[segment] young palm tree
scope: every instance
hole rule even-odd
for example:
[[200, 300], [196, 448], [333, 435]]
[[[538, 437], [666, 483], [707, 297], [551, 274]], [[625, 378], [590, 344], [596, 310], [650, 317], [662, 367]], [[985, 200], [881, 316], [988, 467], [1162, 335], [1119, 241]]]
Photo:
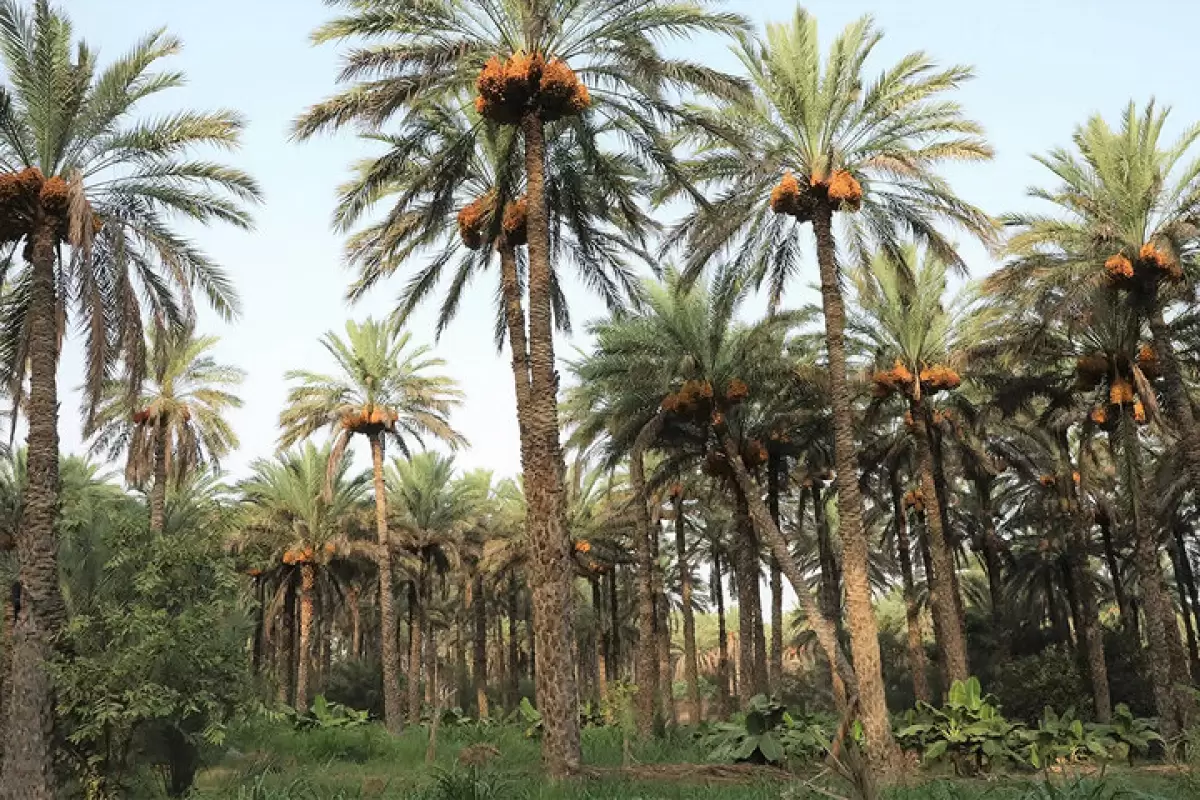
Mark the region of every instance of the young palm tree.
[[[593, 411], [580, 430], [583, 436], [605, 435], [610, 458], [633, 453], [631, 474], [638, 469], [637, 453], [652, 447], [665, 449], [675, 465], [686, 459], [704, 463], [707, 472], [721, 479], [752, 523], [753, 535], [765, 540], [795, 589], [806, 614], [840, 680], [853, 690], [855, 678], [838, 642], [836, 628], [819, 607], [782, 534], [770, 516], [760, 488], [748, 469], [765, 463], [765, 449], [756, 434], [766, 437], [766, 431], [756, 428], [759, 399], [790, 392], [811, 399], [813, 390], [797, 381], [795, 363], [788, 356], [787, 332], [804, 319], [803, 315], [778, 313], [750, 327], [737, 324], [734, 316], [746, 294], [740, 283], [726, 275], [709, 291], [707, 287], [681, 288], [678, 274], [669, 271], [666, 284], [649, 286], [645, 311], [596, 324], [592, 331], [598, 341], [595, 352], [573, 366], [580, 383], [574, 402]], [[739, 575], [758, 574], [758, 544], [753, 542], [753, 565]], [[647, 625], [649, 610], [642, 610], [639, 625]], [[639, 607], [646, 589], [640, 585]], [[647, 704], [641, 714], [652, 713]]]
[[255, 461], [251, 476], [240, 485], [248, 515], [241, 534], [247, 540], [238, 547], [253, 560], [279, 566], [276, 597], [269, 605], [278, 608], [284, 592], [298, 589], [300, 612], [294, 705], [300, 711], [307, 709], [314, 616], [314, 600], [319, 584], [328, 581], [328, 567], [337, 556], [346, 557], [351, 549], [350, 537], [360, 524], [359, 509], [367, 491], [367, 474], [350, 475], [350, 460], [343, 451], [336, 453], [330, 445], [319, 448], [309, 443], [276, 459]]
[[[429, 663], [436, 657], [436, 641], [422, 642], [423, 633], [430, 628], [429, 614], [436, 578], [447, 573], [459, 563], [462, 538], [468, 526], [477, 496], [470, 485], [457, 482], [454, 475], [455, 467], [453, 458], [435, 453], [420, 453], [407, 460], [393, 459], [386, 472], [389, 501], [398, 546], [416, 562], [405, 570], [411, 575], [413, 623], [410, 632], [410, 664], [408, 678], [408, 711], [410, 723], [419, 723], [421, 713], [421, 661], [423, 646]], [[428, 685], [435, 680], [434, 671], [428, 669], [424, 677]]]
[[[23, 267], [6, 279], [13, 286], [0, 311], [0, 356], [12, 397], [20, 400], [28, 419], [29, 486], [18, 537], [21, 584], [28, 600], [15, 630], [14, 703], [6, 723], [2, 797], [39, 800], [54, 794], [51, 745], [53, 700], [45, 668], [51, 641], [64, 619], [55, 570], [55, 523], [58, 505], [57, 370], [61, 314], [71, 315], [84, 331], [87, 350], [86, 393], [88, 410], [95, 409], [102, 387], [123, 355], [138, 368], [145, 362], [140, 303], [149, 305], [154, 315], [174, 325], [191, 310], [193, 292], [199, 292], [226, 318], [238, 310], [232, 287], [217, 265], [170, 225], [173, 214], [201, 223], [221, 221], [245, 228], [251, 224], [244, 205], [259, 198], [258, 186], [247, 175], [220, 163], [189, 156], [196, 146], [236, 147], [243, 124], [235, 113], [189, 111], [139, 119], [138, 103], [184, 83], [181, 72], [155, 70], [162, 60], [180, 51], [181, 42], [160, 30], [143, 38], [129, 54], [102, 68], [93, 49], [75, 39], [69, 20], [45, 0], [36, 0], [30, 9], [17, 0], [0, 1], [0, 53], [5, 81], [0, 88], [0, 173], [6, 187], [1, 239], [21, 246]], [[135, 369], [131, 386], [141, 384]]]
[[[491, 121], [520, 130], [523, 148], [526, 215], [528, 314], [527, 367], [517, 381], [522, 449], [534, 559], [533, 581], [538, 665], [538, 701], [547, 725], [542, 750], [552, 775], [566, 774], [579, 760], [576, 694], [569, 656], [570, 591], [561, 479], [563, 468], [558, 421], [553, 326], [562, 306], [554, 275], [547, 174], [547, 125], [557, 117], [573, 127], [580, 151], [599, 150], [598, 131], [610, 126], [631, 144], [628, 157], [659, 170], [676, 171], [667, 140], [658, 129], [659, 121], [687, 118], [671, 98], [672, 90], [687, 89], [734, 94], [742, 85], [700, 64], [664, 58], [659, 48], [663, 38], [681, 38], [695, 32], [731, 32], [743, 26], [740, 16], [708, 12], [706, 0], [594, 0], [566, 3], [555, 0], [470, 0], [457, 4], [409, 6], [370, 0], [342, 0], [349, 13], [327, 24], [316, 35], [317, 40], [364, 39], [379, 44], [355, 50], [341, 77], [361, 83], [308, 111], [297, 127], [301, 136], [352, 122], [377, 127], [392, 117], [443, 102], [460, 102], [476, 86], [482, 93], [477, 106]], [[499, 98], [496, 91], [508, 65], [515, 91]]]
[[238, 447], [238, 440], [224, 415], [243, 404], [232, 391], [241, 384], [244, 374], [239, 368], [218, 364], [210, 352], [220, 340], [214, 336], [197, 337], [191, 329], [171, 330], [154, 329], [146, 343], [145, 377], [136, 394], [131, 395], [124, 380], [106, 382], [98, 409], [85, 427], [85, 435], [93, 438], [91, 452], [114, 460], [125, 454], [125, 480], [131, 486], [144, 487], [150, 483], [150, 528], [160, 533], [163, 529], [168, 480], [179, 487], [202, 465], [217, 465], [219, 459]]
[[339, 457], [357, 434], [368, 440], [372, 457], [377, 532], [382, 665], [384, 673], [385, 721], [389, 731], [398, 732], [404, 721], [399, 691], [399, 655], [397, 651], [397, 621], [393, 603], [393, 574], [388, 532], [387, 497], [384, 475], [385, 445], [392, 442], [406, 456], [410, 454], [410, 441], [420, 444], [428, 435], [457, 447], [465, 441], [449, 424], [448, 415], [462, 400], [454, 380], [436, 373], [445, 363], [430, 355], [429, 347], [410, 347], [411, 336], [394, 321], [380, 322], [370, 319], [362, 323], [347, 321], [345, 338], [329, 331], [321, 341], [335, 362], [337, 373], [326, 374], [305, 370], [290, 370], [285, 377], [294, 383], [280, 417], [282, 447], [287, 447], [327, 428], [334, 438], [334, 454]]
[[868, 575], [868, 548], [863, 528], [863, 505], [857, 478], [851, 395], [846, 376], [845, 313], [834, 226], [835, 216], [843, 223], [845, 245], [863, 263], [877, 250], [900, 262], [902, 231], [952, 267], [963, 266], [955, 248], [934, 225], [943, 219], [981, 236], [991, 228], [986, 215], [960, 200], [933, 170], [941, 163], [985, 159], [992, 155], [977, 125], [965, 118], [956, 104], [942, 97], [972, 76], [968, 67], [937, 68], [924, 53], [911, 53], [873, 79], [865, 75], [865, 63], [882, 37], [868, 17], [849, 25], [833, 43], [823, 64], [815, 19], [800, 8], [791, 23], [768, 26], [765, 41], [744, 37], [737, 51], [759, 93], [754, 101], [728, 104], [711, 115], [711, 128], [723, 130], [722, 138], [706, 142], [692, 170], [696, 179], [716, 186], [721, 193], [678, 226], [668, 244], [684, 244], [688, 255], [685, 274], [693, 277], [715, 254], [729, 249], [737, 266], [756, 283], [767, 281], [775, 304], [800, 265], [798, 227], [812, 221], [824, 308], [847, 609], [869, 759], [881, 775], [892, 769], [896, 752], [889, 727]]
[[901, 264], [879, 255], [865, 267], [852, 273], [857, 304], [847, 324], [852, 347], [872, 359], [876, 368], [873, 389], [879, 400], [899, 393], [913, 434], [918, 476], [923, 497], [931, 499], [924, 507], [934, 571], [929, 578], [930, 603], [940, 622], [937, 626], [945, 676], [948, 681], [966, 681], [970, 675], [967, 660], [964, 623], [959, 614], [952, 574], [956, 569], [953, 547], [949, 539], [948, 520], [943, 520], [940, 503], [931, 500], [945, 497], [949, 488], [936, 482], [931, 442], [934, 424], [933, 394], [957, 388], [959, 377], [947, 366], [952, 358], [962, 304], [961, 297], [945, 304], [946, 266], [930, 256], [919, 257], [915, 247], [903, 247]]

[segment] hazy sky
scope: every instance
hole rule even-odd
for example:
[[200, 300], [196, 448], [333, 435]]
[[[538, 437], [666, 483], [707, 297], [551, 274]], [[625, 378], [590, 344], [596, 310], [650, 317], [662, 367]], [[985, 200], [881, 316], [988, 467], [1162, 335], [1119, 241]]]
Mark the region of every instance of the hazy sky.
[[[294, 367], [323, 368], [328, 362], [317, 340], [324, 331], [342, 327], [346, 318], [387, 314], [400, 280], [351, 309], [342, 298], [350, 276], [341, 264], [341, 239], [329, 229], [335, 189], [364, 150], [348, 132], [297, 145], [287, 139], [293, 116], [334, 91], [339, 52], [333, 46], [312, 47], [307, 35], [331, 13], [320, 0], [58, 0], [74, 20], [77, 34], [100, 49], [102, 62], [119, 54], [147, 31], [163, 25], [185, 42], [185, 51], [166, 65], [187, 73], [188, 86], [165, 94], [148, 112], [159, 113], [178, 108], [232, 108], [249, 120], [243, 148], [230, 159], [260, 180], [267, 201], [256, 213], [256, 230], [246, 233], [218, 227], [193, 234], [231, 273], [243, 299], [243, 317], [229, 325], [204, 316], [202, 330], [222, 336], [219, 358], [247, 370], [243, 408], [231, 415], [243, 448], [224, 463], [237, 476], [251, 459], [274, 450], [277, 416], [285, 395], [284, 371]], [[1112, 119], [1131, 98], [1141, 102], [1153, 96], [1174, 107], [1173, 131], [1199, 119], [1194, 33], [1200, 20], [1200, 6], [1183, 0], [1010, 0], [1005, 3], [955, 0], [891, 0], [869, 3], [823, 0], [806, 4], [821, 22], [824, 42], [852, 18], [871, 12], [886, 35], [869, 65], [874, 73], [909, 51], [924, 49], [942, 63], [974, 64], [978, 78], [957, 94], [968, 114], [983, 124], [998, 155], [993, 163], [955, 170], [949, 175], [962, 196], [996, 214], [1026, 207], [1024, 188], [1046, 177], [1029, 155], [1068, 143], [1073, 126], [1097, 111]], [[489, 466], [502, 475], [517, 472], [519, 458], [512, 381], [506, 355], [497, 355], [491, 342], [493, 278], [473, 286], [459, 318], [435, 347], [468, 396], [453, 420], [473, 445], [459, 457], [463, 467]], [[728, 2], [762, 23], [787, 19], [796, 7], [790, 1]], [[77, 392], [64, 395], [61, 427], [64, 450], [81, 451]], [[738, 68], [724, 44], [705, 43], [689, 56], [715, 66]], [[79, 348], [69, 344], [61, 365], [63, 388], [78, 386], [81, 378]], [[571, 299], [577, 329], [603, 310], [595, 300], [577, 291]], [[412, 324], [416, 340], [433, 341], [428, 310]], [[976, 277], [992, 267], [979, 247], [967, 248]], [[562, 340], [558, 352], [568, 354], [579, 343]], [[804, 283], [815, 279], [813, 263]]]

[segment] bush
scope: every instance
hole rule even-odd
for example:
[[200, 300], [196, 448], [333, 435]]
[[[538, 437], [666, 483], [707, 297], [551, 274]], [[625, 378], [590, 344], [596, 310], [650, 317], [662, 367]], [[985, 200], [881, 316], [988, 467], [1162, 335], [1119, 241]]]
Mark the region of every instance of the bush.
[[[334, 664], [329, 672], [324, 694], [329, 701], [338, 703], [348, 707], [367, 711], [373, 719], [382, 719], [384, 714], [382, 668], [379, 659], [352, 659]], [[400, 690], [402, 694], [406, 691], [406, 682], [403, 674], [400, 678]]]
[[1045, 707], [1064, 709], [1069, 708], [1079, 709], [1084, 717], [1091, 717], [1093, 706], [1090, 693], [1075, 657], [1066, 648], [1051, 646], [1038, 653], [1004, 661], [995, 669], [993, 681], [990, 685], [1009, 718], [1036, 726]]
[[763, 695], [758, 695], [751, 699], [748, 711], [740, 721], [715, 724], [700, 734], [703, 745], [710, 750], [708, 760], [758, 764], [777, 763], [790, 759], [809, 761], [823, 757], [830, 749], [832, 728], [816, 717], [792, 717], [783, 705]]
[[905, 716], [905, 724], [895, 734], [901, 746], [917, 750], [927, 764], [949, 757], [957, 775], [989, 772], [995, 762], [1020, 758], [1012, 748], [1012, 736], [1017, 727], [1004, 718], [994, 697], [983, 693], [978, 679], [973, 677], [968, 682], [955, 681], [944, 706], [939, 709], [923, 702]]

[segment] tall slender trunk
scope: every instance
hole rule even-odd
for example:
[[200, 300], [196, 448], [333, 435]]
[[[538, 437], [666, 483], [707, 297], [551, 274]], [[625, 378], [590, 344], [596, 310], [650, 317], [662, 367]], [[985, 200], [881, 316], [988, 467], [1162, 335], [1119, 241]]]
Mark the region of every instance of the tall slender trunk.
[[949, 486], [945, 471], [942, 432], [932, 421], [932, 408], [926, 403], [926, 429], [928, 433], [932, 460], [934, 485], [936, 490], [937, 503], [943, 527], [944, 539], [952, 568], [950, 572], [950, 589], [960, 629], [964, 631], [964, 642], [965, 638], [966, 615], [963, 595], [958, 570], [959, 541], [950, 524], [949, 507]]
[[1145, 626], [1148, 649], [1144, 661], [1149, 675], [1160, 720], [1160, 732], [1169, 741], [1187, 727], [1191, 701], [1183, 696], [1185, 687], [1177, 692], [1172, 675], [1169, 636], [1178, 636], [1177, 630], [1167, 630], [1165, 624], [1171, 604], [1163, 582], [1156, 540], [1142, 507], [1142, 498], [1146, 496], [1139, 466], [1140, 450], [1137, 430], [1130, 419], [1122, 419], [1119, 426], [1122, 447], [1124, 451], [1134, 535], [1134, 562], [1138, 570], [1142, 604], [1145, 609]]
[[[924, 510], [915, 510], [914, 515], [917, 525], [917, 544], [920, 551], [927, 592], [929, 594], [934, 571], [925, 514]], [[947, 672], [947, 662], [939, 647], [938, 656], [938, 673], [941, 679], [943, 691], [948, 692], [951, 682]], [[936, 614], [930, 613], [935, 643], [939, 643], [945, 640], [945, 636], [942, 632], [942, 617]]]
[[[775, 692], [780, 688], [782, 676], [783, 636], [782, 582], [782, 572], [777, 558], [772, 555], [769, 561], [769, 567], [771, 599], [771, 636], [768, 675], [770, 688]], [[776, 525], [780, 527], [780, 512], [779, 505], [784, 465], [781, 455], [772, 448], [768, 457], [767, 471], [768, 483], [767, 489], [768, 509]]]
[[1190, 394], [1184, 381], [1181, 368], [1175, 352], [1173, 337], [1163, 315], [1163, 302], [1159, 297], [1155, 296], [1150, 302], [1148, 318], [1156, 359], [1162, 372], [1169, 415], [1180, 440], [1178, 444], [1193, 491], [1200, 492], [1200, 428], [1197, 424]]
[[639, 630], [636, 667], [638, 690], [636, 695], [638, 732], [645, 737], [661, 726], [662, 707], [660, 702], [656, 631], [657, 630], [654, 591], [655, 583], [652, 539], [655, 535], [649, 509], [649, 502], [644, 471], [644, 452], [655, 439], [662, 424], [662, 415], [656, 415], [640, 432], [631, 449], [629, 474], [635, 509], [634, 551], [637, 564], [637, 617]]
[[1141, 640], [1137, 614], [1132, 607], [1124, 586], [1124, 581], [1121, 574], [1121, 567], [1113, 540], [1111, 519], [1105, 514], [1099, 518], [1098, 523], [1100, 527], [1105, 559], [1123, 627], [1132, 637], [1136, 642]]
[[979, 475], [972, 481], [978, 500], [981, 515], [984, 521], [984, 527], [980, 549], [987, 574], [993, 620], [998, 622], [1003, 615], [1005, 606], [1003, 584], [1004, 577], [1003, 562], [1003, 546], [997, 533], [995, 518], [992, 507], [992, 477], [985, 475]]
[[1182, 541], [1179, 537], [1178, 525], [1174, 525], [1175, 531], [1173, 546], [1168, 548], [1176, 583], [1181, 613], [1184, 623], [1189, 660], [1192, 670], [1195, 670], [1200, 657], [1197, 647], [1197, 641], [1193, 610], [1188, 595], [1184, 572], [1186, 561], [1186, 554], [1182, 549]]
[[661, 502], [656, 496], [652, 501], [654, 509], [652, 516], [652, 548], [654, 571], [655, 631], [659, 681], [660, 703], [664, 716], [664, 721], [675, 727], [678, 723], [678, 719], [673, 690], [674, 672], [672, 668], [671, 649], [670, 612], [663, 571], [660, 566], [661, 562], [660, 550], [662, 537]]
[[753, 525], [750, 519], [747, 500], [738, 492], [735, 530], [736, 538], [733, 555], [733, 561], [738, 603], [738, 695], [741, 708], [745, 710], [754, 696], [764, 692], [764, 688], [757, 683], [758, 671], [756, 667], [755, 634], [758, 575], [757, 543], [753, 535]]
[[0, 798], [4, 800], [52, 800], [59, 789], [54, 764], [55, 695], [48, 664], [53, 658], [56, 637], [65, 622], [66, 612], [60, 592], [57, 559], [57, 530], [59, 491], [59, 458], [57, 373], [58, 359], [57, 302], [55, 276], [55, 237], [53, 223], [39, 209], [29, 239], [31, 281], [29, 285], [27, 343], [29, 374], [27, 453], [27, 482], [16, 538], [22, 604], [12, 635], [10, 693], [1, 776]]
[[386, 490], [384, 478], [384, 441], [381, 433], [370, 436], [373, 471], [376, 534], [378, 546], [376, 560], [378, 581], [380, 628], [380, 651], [381, 655], [386, 729], [394, 735], [403, 729], [403, 709], [401, 695], [399, 669], [398, 622], [394, 605], [392, 560], [387, 519]]
[[419, 624], [423, 632], [424, 640], [424, 665], [426, 705], [432, 710], [437, 707], [439, 679], [438, 670], [439, 661], [438, 656], [437, 639], [431, 616], [433, 575], [431, 568], [425, 567], [422, 572], [423, 576], [421, 600], [418, 607]]
[[299, 636], [295, 696], [295, 709], [302, 712], [307, 709], [309, 686], [309, 675], [312, 658], [312, 631], [314, 611], [313, 602], [313, 591], [315, 584], [315, 567], [310, 563], [303, 563], [301, 569]]
[[835, 623], [840, 633], [842, 629], [841, 610], [841, 575], [832, 539], [832, 535], [826, 513], [827, 496], [821, 487], [819, 479], [814, 479], [810, 490], [814, 506], [814, 524], [818, 547], [818, 557], [821, 575], [821, 606], [823, 611]]
[[917, 391], [918, 395], [910, 400], [910, 409], [914, 421], [913, 430], [921, 492], [924, 499], [924, 512], [933, 572], [928, 578], [931, 612], [939, 621], [939, 644], [945, 675], [950, 682], [967, 680], [970, 676], [967, 660], [964, 631], [951, 579], [955, 571], [954, 557], [947, 538], [939, 495], [934, 476], [934, 467], [926, 405]]
[[701, 721], [701, 703], [698, 679], [699, 675], [693, 600], [693, 581], [686, 536], [684, 512], [684, 498], [681, 490], [673, 495], [674, 518], [673, 522], [678, 568], [680, 578], [684, 649], [684, 670], [687, 687], [688, 717], [689, 724], [696, 725]]
[[527, 114], [522, 121], [526, 175], [528, 256], [530, 388], [526, 431], [522, 445], [536, 638], [536, 691], [544, 727], [541, 753], [550, 777], [559, 778], [571, 772], [580, 762], [580, 738], [577, 709], [578, 699], [571, 657], [571, 561], [563, 502], [562, 477], [565, 470], [560, 446], [557, 401], [558, 379], [554, 357], [552, 296], [553, 278], [550, 260], [549, 218], [545, 190], [545, 146], [543, 122], [536, 113]]
[[487, 643], [488, 624], [483, 575], [477, 569], [473, 579], [472, 594], [472, 607], [474, 627], [473, 636], [473, 656], [472, 675], [476, 698], [477, 713], [478, 719], [488, 719], [489, 709], [487, 691], [488, 684]]
[[915, 700], [927, 703], [932, 703], [932, 695], [927, 674], [927, 664], [921, 628], [920, 613], [916, 594], [911, 555], [911, 544], [909, 539], [907, 514], [904, 508], [898, 472], [894, 469], [889, 472], [889, 481], [898, 557], [902, 577], [907, 627], [907, 651], [908, 665], [912, 678]]
[[611, 676], [613, 680], [620, 680], [623, 674], [622, 663], [618, 582], [618, 572], [615, 564], [609, 582], [610, 639], [609, 653], [611, 669]]
[[510, 575], [508, 591], [508, 650], [509, 672], [509, 702], [511, 707], [515, 708], [520, 701], [520, 669], [519, 646], [517, 632], [518, 602], [518, 588], [515, 573]]
[[[1195, 574], [1187, 548], [1186, 539], [1186, 529], [1180, 525], [1176, 530], [1176, 544], [1178, 548], [1183, 582], [1186, 589], [1195, 626], [1200, 628], [1200, 589], [1197, 585]], [[1193, 653], [1193, 676], [1200, 675], [1200, 653]]]
[[[409, 583], [409, 658], [407, 680], [407, 703], [409, 724], [420, 724], [421, 712], [421, 685], [424, 621], [421, 606], [423, 593], [414, 581]], [[432, 676], [426, 675], [426, 680], [430, 680]]]
[[167, 458], [168, 434], [167, 422], [165, 416], [160, 414], [155, 422], [154, 439], [154, 456], [153, 479], [150, 496], [150, 530], [155, 533], [160, 533], [164, 530], [165, 522], [165, 506], [168, 480], [167, 473]]
[[826, 203], [819, 203], [813, 218], [826, 332], [826, 342], [839, 506], [839, 533], [842, 544], [845, 601], [867, 760], [876, 776], [883, 778], [892, 774], [897, 767], [899, 754], [892, 735], [884, 688], [877, 625], [871, 597], [868, 545], [863, 522], [863, 502], [858, 483], [858, 468], [850, 387], [847, 380], [844, 332], [845, 311], [832, 224], [832, 207]]
[[[254, 601], [254, 627], [252, 647], [252, 672], [256, 677], [262, 674], [263, 664], [265, 656], [264, 650], [267, 639], [267, 627], [265, 619], [265, 601], [263, 581], [262, 576], [252, 576]], [[3, 629], [0, 627], [0, 652], [7, 653], [7, 639], [3, 637]], [[0, 665], [0, 698], [3, 698], [3, 667]], [[2, 708], [2, 699], [0, 699], [0, 719], [3, 719]], [[2, 627], [5, 621], [0, 621]]]
[[1064, 430], [1059, 436], [1060, 457], [1067, 463], [1059, 471], [1059, 482], [1067, 496], [1073, 545], [1070, 551], [1070, 571], [1077, 599], [1078, 615], [1077, 635], [1082, 645], [1086, 657], [1096, 717], [1099, 722], [1106, 723], [1111, 720], [1112, 704], [1102, 632], [1092, 573], [1089, 563], [1091, 517], [1084, 512], [1083, 504], [1091, 473], [1083, 457], [1079, 459], [1080, 486], [1075, 487], [1070, 462], [1069, 447]]
[[721, 556], [715, 547], [712, 556], [712, 575], [711, 580], [718, 621], [717, 709], [719, 718], [726, 719], [730, 712], [730, 683], [728, 641], [724, 596], [724, 578], [721, 567]]
[[597, 683], [594, 700], [603, 703], [607, 698], [607, 686], [609, 673], [607, 647], [608, 636], [603, 605], [601, 584], [602, 578], [593, 574], [590, 578], [591, 596], [595, 622], [594, 651]]
[[362, 655], [362, 637], [361, 610], [359, 606], [360, 592], [358, 584], [351, 584], [347, 592], [346, 601], [350, 617], [351, 629], [350, 658], [354, 660], [360, 659]]
[[278, 684], [277, 691], [277, 700], [284, 705], [290, 704], [292, 697], [291, 690], [295, 673], [292, 671], [294, 644], [293, 632], [294, 628], [293, 610], [295, 606], [295, 593], [294, 584], [290, 578], [285, 590], [283, 606], [280, 614], [276, 621], [276, 650], [275, 667]]
[[739, 448], [727, 429], [722, 427], [717, 430], [739, 491], [739, 498], [746, 502], [746, 510], [755, 528], [766, 540], [797, 595], [798, 600], [817, 639], [831, 666], [839, 707], [847, 707], [850, 700], [859, 701], [857, 677], [838, 640], [838, 633], [832, 621], [821, 610], [812, 589], [803, 575], [780, 530], [774, 523], [753, 479], [741, 458]]

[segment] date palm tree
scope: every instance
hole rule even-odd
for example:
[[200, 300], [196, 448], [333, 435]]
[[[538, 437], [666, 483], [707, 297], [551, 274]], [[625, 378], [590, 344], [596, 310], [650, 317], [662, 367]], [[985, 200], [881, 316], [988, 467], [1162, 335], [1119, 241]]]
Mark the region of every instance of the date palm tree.
[[275, 599], [270, 602], [270, 608], [278, 608], [286, 591], [297, 591], [299, 599], [299, 621], [294, 705], [300, 711], [307, 709], [314, 615], [314, 598], [321, 584], [329, 582], [331, 561], [349, 555], [351, 537], [361, 524], [362, 515], [358, 513], [367, 491], [368, 474], [351, 474], [350, 461], [344, 450], [336, 452], [330, 444], [319, 448], [309, 443], [273, 459], [258, 459], [252, 466], [252, 475], [240, 485], [248, 513], [241, 535], [246, 541], [239, 544], [244, 557], [277, 570]]
[[218, 363], [211, 353], [220, 340], [214, 336], [196, 336], [193, 330], [152, 329], [146, 345], [145, 377], [137, 393], [131, 396], [125, 380], [114, 379], [105, 385], [97, 412], [85, 427], [84, 434], [92, 438], [91, 452], [114, 460], [125, 454], [125, 482], [141, 488], [149, 484], [150, 523], [152, 531], [163, 531], [168, 481], [179, 487], [202, 465], [218, 466], [219, 459], [238, 447], [238, 440], [225, 415], [243, 403], [233, 392], [243, 381], [243, 370]]
[[421, 444], [428, 436], [457, 447], [466, 441], [449, 423], [449, 413], [461, 403], [461, 393], [452, 379], [437, 372], [445, 363], [431, 355], [428, 346], [411, 346], [411, 337], [395, 320], [379, 321], [368, 319], [362, 323], [347, 321], [345, 338], [331, 331], [321, 341], [337, 368], [332, 375], [303, 369], [290, 371], [284, 376], [295, 384], [289, 391], [286, 408], [280, 413], [281, 446], [287, 447], [326, 429], [333, 438], [334, 456], [339, 456], [359, 434], [369, 442], [372, 458], [377, 532], [382, 664], [384, 675], [385, 721], [389, 731], [398, 732], [404, 721], [399, 689], [399, 655], [397, 649], [397, 621], [393, 601], [393, 573], [388, 531], [387, 493], [384, 474], [385, 446], [390, 443], [408, 457], [411, 443]]
[[875, 369], [873, 389], [879, 400], [898, 394], [913, 437], [917, 475], [923, 497], [931, 500], [923, 506], [934, 570], [928, 581], [932, 611], [939, 619], [937, 629], [944, 673], [949, 682], [969, 679], [964, 626], [954, 594], [957, 586], [951, 575], [956, 568], [948, 521], [942, 518], [941, 503], [931, 499], [946, 496], [948, 487], [937, 484], [931, 444], [935, 422], [932, 402], [936, 392], [957, 389], [958, 378], [948, 365], [953, 357], [963, 303], [961, 297], [945, 302], [947, 269], [943, 263], [909, 246], [901, 250], [903, 261], [898, 264], [881, 255], [852, 273], [856, 301], [846, 325], [851, 348], [869, 359]]
[[940, 69], [923, 52], [910, 53], [872, 78], [864, 68], [882, 36], [868, 16], [846, 26], [823, 60], [814, 17], [799, 8], [792, 22], [768, 26], [764, 40], [743, 36], [736, 50], [757, 91], [754, 101], [728, 103], [709, 114], [707, 129], [720, 131], [720, 136], [703, 139], [690, 175], [720, 192], [677, 226], [667, 243], [686, 249], [685, 276], [691, 278], [718, 253], [731, 252], [734, 264], [757, 285], [766, 282], [775, 305], [801, 264], [799, 226], [812, 221], [825, 322], [847, 610], [869, 760], [879, 775], [889, 774], [897, 762], [885, 701], [876, 625], [872, 609], [862, 499], [858, 484], [851, 394], [846, 375], [845, 313], [834, 221], [841, 221], [844, 250], [864, 263], [878, 250], [899, 263], [904, 234], [952, 267], [962, 268], [962, 258], [936, 224], [944, 220], [985, 237], [992, 227], [984, 214], [958, 198], [935, 170], [942, 163], [986, 159], [992, 154], [979, 129], [946, 94], [973, 75], [963, 65]]
[[102, 67], [94, 50], [76, 38], [68, 17], [45, 1], [0, 3], [0, 55], [4, 78], [0, 90], [0, 178], [6, 185], [2, 239], [20, 249], [23, 259], [5, 260], [5, 279], [12, 288], [0, 309], [0, 357], [11, 396], [22, 405], [28, 420], [29, 485], [17, 536], [21, 587], [27, 599], [14, 633], [13, 705], [7, 718], [0, 797], [43, 800], [56, 792], [52, 764], [53, 698], [45, 664], [51, 653], [51, 641], [65, 619], [55, 569], [55, 523], [58, 512], [58, 393], [56, 377], [63, 317], [81, 328], [87, 352], [85, 391], [87, 411], [94, 411], [104, 384], [124, 355], [134, 367], [130, 386], [140, 386], [140, 367], [144, 362], [141, 305], [167, 324], [176, 324], [191, 311], [193, 294], [199, 293], [225, 318], [239, 308], [231, 284], [216, 264], [172, 225], [174, 216], [203, 224], [222, 221], [245, 229], [251, 223], [246, 208], [260, 193], [250, 176], [216, 161], [192, 156], [195, 147], [235, 148], [244, 122], [233, 112], [184, 111], [151, 117], [139, 113], [147, 100], [184, 84], [182, 72], [158, 69], [162, 61], [181, 50], [181, 42], [160, 29], [142, 38], [129, 53]]
[[[677, 172], [669, 141], [658, 128], [662, 121], [685, 122], [688, 114], [673, 99], [675, 89], [696, 89], [730, 96], [743, 90], [741, 83], [698, 63], [664, 57], [660, 42], [698, 32], [719, 34], [741, 29], [744, 23], [737, 15], [710, 12], [708, 0], [590, 0], [581, 3], [558, 0], [473, 0], [452, 4], [401, 4], [379, 0], [341, 0], [346, 13], [316, 32], [317, 41], [366, 39], [368, 44], [353, 51], [341, 77], [354, 86], [309, 110], [296, 126], [300, 136], [352, 123], [374, 128], [437, 103], [464, 102], [476, 86], [484, 91], [478, 106], [494, 123], [520, 131], [524, 166], [528, 318], [526, 352], [512, 336], [518, 370], [517, 395], [534, 567], [532, 577], [537, 648], [538, 701], [546, 726], [542, 752], [552, 776], [567, 774], [580, 759], [576, 696], [570, 653], [570, 594], [568, 538], [565, 533], [553, 329], [563, 304], [556, 288], [548, 189], [547, 134], [555, 116], [573, 129], [581, 152], [601, 149], [598, 130], [613, 128], [631, 160], [659, 172]], [[519, 87], [504, 100], [494, 92], [507, 65]], [[550, 75], [569, 96], [554, 93]], [[447, 152], [446, 162], [463, 153]]]

